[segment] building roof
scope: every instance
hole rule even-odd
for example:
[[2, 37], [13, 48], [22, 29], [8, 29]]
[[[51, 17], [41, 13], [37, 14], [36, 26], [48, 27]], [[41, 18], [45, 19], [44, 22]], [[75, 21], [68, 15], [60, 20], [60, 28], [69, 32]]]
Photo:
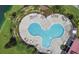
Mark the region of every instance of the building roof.
[[76, 38], [73, 43], [68, 53], [73, 54], [79, 54], [79, 39]]

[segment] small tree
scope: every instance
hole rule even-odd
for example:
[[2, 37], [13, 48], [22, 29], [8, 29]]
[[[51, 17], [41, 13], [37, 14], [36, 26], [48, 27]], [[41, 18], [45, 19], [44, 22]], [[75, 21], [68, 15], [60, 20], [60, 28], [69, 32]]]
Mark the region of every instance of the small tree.
[[12, 18], [15, 18], [16, 16], [16, 12], [13, 12], [12, 14]]
[[78, 21], [77, 30], [77, 36], [79, 39], [79, 23]]
[[65, 50], [67, 46], [62, 44], [60, 47], [62, 50]]
[[10, 40], [5, 46], [5, 48], [11, 48], [11, 47], [16, 45], [17, 44], [16, 39], [16, 38], [12, 36], [10, 39]]
[[73, 14], [71, 14], [67, 13], [66, 15], [69, 19], [73, 19]]

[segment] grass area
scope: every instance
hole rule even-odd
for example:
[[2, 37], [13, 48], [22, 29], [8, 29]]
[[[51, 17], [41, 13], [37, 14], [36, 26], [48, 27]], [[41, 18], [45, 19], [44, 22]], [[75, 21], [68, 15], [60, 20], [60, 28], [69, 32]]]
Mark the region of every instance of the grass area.
[[10, 30], [11, 22], [10, 15], [12, 12], [16, 12], [23, 6], [12, 6], [11, 10], [6, 12], [5, 15], [5, 20], [1, 28], [0, 33], [0, 53], [3, 53], [1, 54], [6, 53], [13, 53], [11, 54], [16, 53], [33, 53], [31, 52], [35, 49], [29, 48], [27, 50], [27, 46], [25, 44], [21, 43], [17, 43], [17, 45], [11, 48], [5, 49], [4, 47], [6, 43], [10, 40], [11, 36]]
[[[11, 15], [13, 12], [17, 12], [17, 13], [20, 15], [21, 13], [18, 13], [20, 9], [21, 9], [23, 6], [21, 6], [19, 5], [17, 6], [17, 5], [16, 6], [12, 6], [12, 8], [3, 15], [5, 16], [5, 20], [0, 30], [0, 53], [6, 53], [7, 54], [7, 53], [15, 54], [16, 52], [18, 55], [19, 53], [32, 53], [34, 51], [34, 48], [31, 47], [31, 48], [27, 48], [27, 45], [26, 45], [20, 42], [20, 39], [17, 39], [18, 42], [17, 45], [11, 48], [6, 49], [4, 48], [5, 44], [10, 40], [11, 37], [12, 36], [10, 32], [10, 29], [12, 24], [11, 22], [13, 21], [11, 20]], [[76, 8], [72, 6], [62, 6], [62, 9], [58, 10], [59, 8], [57, 7], [58, 9], [57, 10], [54, 10], [54, 8], [56, 9], [55, 7], [54, 8], [52, 8], [49, 6], [49, 8], [50, 8], [49, 11], [50, 11], [50, 13], [52, 13], [52, 11], [55, 11], [55, 12], [57, 11], [57, 13], [59, 12], [60, 13], [61, 12], [61, 13], [67, 14], [67, 13], [72, 14], [74, 16], [74, 19], [73, 20], [74, 20], [74, 23], [75, 23], [79, 30], [79, 26], [77, 25], [77, 23], [79, 19], [79, 10]], [[33, 8], [33, 9], [36, 9], [36, 10], [32, 10], [32, 11], [40, 11], [40, 10], [37, 10], [38, 8], [37, 9], [36, 8]], [[30, 10], [30, 12], [31, 12], [30, 8], [28, 10]], [[79, 32], [78, 32], [78, 35], [79, 35]], [[31, 7], [33, 7], [32, 5]], [[61, 8], [61, 7], [60, 7]], [[62, 11], [63, 10], [63, 11]], [[28, 12], [27, 12], [28, 13]], [[54, 13], [54, 12], [53, 13]]]

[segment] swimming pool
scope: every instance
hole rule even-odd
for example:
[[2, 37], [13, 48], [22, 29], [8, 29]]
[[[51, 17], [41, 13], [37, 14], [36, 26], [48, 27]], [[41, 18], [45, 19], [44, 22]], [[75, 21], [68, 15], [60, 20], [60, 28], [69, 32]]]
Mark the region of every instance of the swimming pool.
[[49, 28], [46, 30], [43, 29], [40, 25], [36, 23], [32, 23], [32, 25], [31, 23], [28, 29], [29, 33], [33, 36], [40, 36], [42, 39], [42, 46], [46, 48], [50, 47], [50, 45], [53, 40], [53, 39], [58, 38], [62, 36], [64, 32], [64, 29], [61, 24], [54, 24]]

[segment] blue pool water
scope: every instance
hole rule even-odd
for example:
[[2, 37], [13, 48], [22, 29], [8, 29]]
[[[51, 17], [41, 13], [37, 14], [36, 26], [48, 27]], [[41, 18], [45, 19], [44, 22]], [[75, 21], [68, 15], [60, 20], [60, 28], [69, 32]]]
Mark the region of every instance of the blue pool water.
[[33, 36], [40, 36], [42, 39], [42, 46], [46, 48], [48, 48], [49, 47], [51, 43], [54, 38], [58, 38], [62, 36], [64, 32], [64, 28], [59, 24], [55, 24], [50, 27], [49, 29], [45, 30], [43, 28], [42, 29], [40, 25], [36, 23], [32, 23], [29, 27], [28, 29], [29, 33]]

